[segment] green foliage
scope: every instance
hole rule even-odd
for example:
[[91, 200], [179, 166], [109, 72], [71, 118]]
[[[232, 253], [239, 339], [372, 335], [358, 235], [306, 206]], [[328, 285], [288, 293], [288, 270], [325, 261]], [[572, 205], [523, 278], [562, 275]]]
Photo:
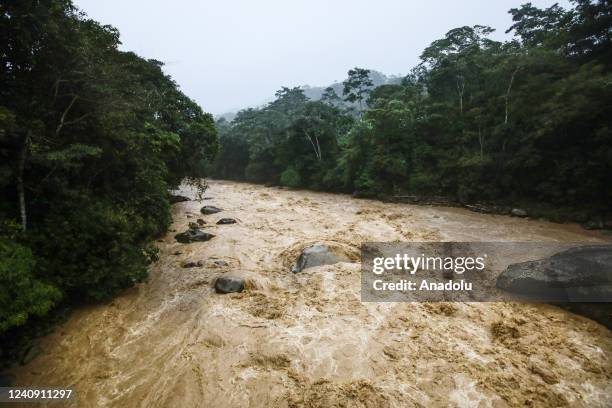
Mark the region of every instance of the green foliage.
[[320, 102], [305, 101], [298, 89], [282, 88], [275, 101], [263, 108], [240, 112], [232, 123], [223, 123], [222, 149], [235, 151], [235, 168], [228, 172], [230, 159], [224, 161], [219, 176], [265, 182], [336, 191], [358, 191], [360, 195], [380, 197], [405, 194], [442, 195], [460, 201], [494, 201], [514, 205], [539, 202], [542, 208], [565, 208], [564, 213], [601, 215], [612, 212], [612, 46], [609, 34], [612, 12], [607, 0], [574, 0], [574, 9], [566, 10], [557, 5], [542, 10], [529, 3], [510, 11], [515, 38], [505, 43], [489, 39], [493, 30], [486, 26], [466, 26], [453, 29], [422, 52], [420, 64], [398, 84], [387, 84], [373, 88], [372, 72], [362, 68], [350, 69], [343, 91], [344, 100], [360, 107], [357, 119], [342, 109], [335, 87], [324, 89]]
[[353, 103], [357, 102], [359, 105], [360, 112], [362, 112], [364, 108], [363, 103], [367, 98], [367, 96], [373, 86], [373, 82], [370, 77], [370, 70], [356, 67], [348, 71], [348, 79], [343, 84], [343, 90], [344, 100]]
[[293, 166], [289, 166], [286, 170], [282, 172], [280, 179], [280, 183], [285, 186], [295, 188], [301, 186], [301, 178], [299, 173]]
[[[70, 0], [0, 2], [0, 30], [3, 34], [0, 50], [3, 62], [0, 66], [0, 186], [3, 194], [0, 203], [0, 218], [19, 221], [24, 232], [20, 237], [2, 237], [2, 249], [0, 298], [3, 303], [0, 332], [0, 350], [8, 342], [16, 343], [21, 331], [13, 327], [23, 323], [23, 332], [37, 332], [26, 327], [29, 322], [49, 312], [61, 295], [63, 305], [104, 299], [146, 278], [148, 263], [156, 259], [156, 251], [147, 244], [165, 231], [171, 220], [167, 192], [185, 180], [203, 191], [206, 186], [201, 181], [211, 166], [218, 148], [217, 132], [212, 117], [180, 91], [176, 83], [162, 71], [163, 63], [118, 50], [119, 34], [116, 29], [88, 19], [73, 6]], [[6, 299], [20, 299], [10, 307], [4, 307]], [[8, 278], [20, 284], [7, 287]]]
[[55, 287], [45, 283], [36, 278], [35, 271], [36, 260], [31, 250], [27, 247], [16, 242], [15, 227], [10, 227], [12, 234], [7, 231], [0, 237], [0, 333], [14, 327], [24, 325], [31, 316], [44, 316], [61, 297], [61, 292]]

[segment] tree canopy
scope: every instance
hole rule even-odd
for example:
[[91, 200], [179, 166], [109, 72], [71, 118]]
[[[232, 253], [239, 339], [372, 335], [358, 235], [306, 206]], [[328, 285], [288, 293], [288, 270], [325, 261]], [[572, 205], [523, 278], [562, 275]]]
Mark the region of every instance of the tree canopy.
[[118, 50], [119, 34], [117, 30], [87, 18], [67, 0], [7, 1], [0, 2], [0, 84], [0, 188], [3, 192], [0, 209], [0, 353], [6, 353], [6, 343], [33, 318], [46, 315], [58, 304], [101, 300], [146, 278], [147, 264], [153, 254], [148, 242], [166, 230], [170, 220], [168, 189], [175, 187], [185, 178], [197, 179], [204, 176], [217, 151], [217, 134], [212, 117], [181, 92], [176, 83], [162, 71], [163, 63]]
[[491, 39], [492, 28], [480, 25], [455, 28], [426, 48], [421, 55], [421, 62], [399, 83], [372, 87], [371, 71], [360, 67], [349, 70], [342, 98], [360, 107], [356, 116], [331, 87], [326, 88], [320, 102], [295, 98], [291, 110], [280, 110], [287, 88], [277, 94], [278, 99], [265, 107], [241, 112], [231, 123], [223, 122], [220, 142], [224, 153], [218, 159], [216, 166], [218, 176], [299, 187], [348, 192], [358, 191], [360, 195], [383, 197], [410, 194], [445, 196], [460, 202], [489, 201], [540, 208], [553, 218], [561, 219], [547, 209], [563, 209], [564, 217], [575, 218], [608, 214], [612, 211], [612, 88], [610, 31], [612, 15], [609, 1], [576, 0], [571, 10], [555, 5], [542, 10], [529, 3], [511, 10], [513, 38], [505, 43]]

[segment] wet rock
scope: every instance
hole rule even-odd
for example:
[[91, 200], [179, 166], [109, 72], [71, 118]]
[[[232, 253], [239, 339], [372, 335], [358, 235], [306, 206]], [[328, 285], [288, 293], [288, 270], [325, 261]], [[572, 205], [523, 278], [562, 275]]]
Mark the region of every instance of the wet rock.
[[612, 245], [594, 245], [573, 248], [563, 251], [545, 259], [520, 263], [509, 265], [503, 273], [497, 278], [496, 287], [535, 300], [557, 304], [561, 303], [567, 309], [594, 319], [610, 328], [612, 321], [609, 304], [595, 302], [612, 302]]
[[197, 229], [201, 226], [198, 223], [194, 222], [189, 222], [188, 225], [189, 228], [192, 229]]
[[590, 220], [580, 225], [585, 229], [588, 230], [597, 230], [604, 229], [605, 225], [603, 221], [601, 220]]
[[205, 232], [199, 229], [190, 229], [182, 233], [175, 235], [176, 240], [181, 243], [202, 242], [208, 241], [208, 240], [212, 239], [215, 235]]
[[224, 267], [229, 266], [229, 263], [227, 261], [221, 260], [214, 260], [213, 263], [214, 264], [217, 266]]
[[36, 345], [32, 345], [27, 348], [22, 357], [20, 361], [21, 365], [27, 365], [42, 353], [42, 350]]
[[196, 221], [199, 226], [202, 226], [206, 224], [206, 221], [202, 220], [204, 219], [198, 218]]
[[217, 293], [227, 294], [228, 293], [243, 292], [245, 285], [244, 279], [235, 277], [223, 276], [225, 277], [220, 277], [215, 280], [214, 288]]
[[564, 303], [555, 305], [569, 311], [586, 317], [599, 323], [612, 330], [612, 303]]
[[216, 222], [218, 223], [215, 224], [222, 225], [235, 224], [237, 221], [235, 219], [231, 218], [223, 218]]
[[324, 245], [314, 245], [303, 250], [296, 262], [293, 266], [291, 270], [294, 273], [300, 272], [305, 269], [318, 266], [334, 264], [342, 261], [342, 259], [332, 252], [328, 246]]
[[201, 213], [205, 215], [208, 215], [218, 213], [224, 210], [214, 206], [208, 206], [208, 205], [201, 208]]
[[513, 208], [510, 213], [511, 213], [511, 215], [518, 217], [527, 217], [528, 215], [527, 211], [523, 209], [517, 208]]
[[0, 387], [11, 387], [15, 385], [16, 378], [14, 374], [8, 373], [0, 373]]
[[169, 194], [168, 197], [169, 202], [172, 204], [174, 204], [180, 202], [190, 201], [190, 198], [184, 196], [178, 195], [173, 195]]
[[183, 265], [180, 265], [184, 268], [190, 268], [201, 267], [203, 266], [203, 262], [201, 261], [187, 261], [181, 264]]
[[491, 208], [487, 206], [480, 204], [466, 204], [463, 206], [471, 211], [486, 214], [490, 214], [494, 212], [495, 211]]

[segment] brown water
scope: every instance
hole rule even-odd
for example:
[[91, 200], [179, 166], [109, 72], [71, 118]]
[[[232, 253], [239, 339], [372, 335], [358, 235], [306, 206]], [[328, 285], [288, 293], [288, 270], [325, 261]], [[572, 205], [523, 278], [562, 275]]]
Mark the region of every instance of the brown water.
[[[552, 306], [503, 303], [361, 303], [358, 249], [362, 241], [420, 240], [427, 241], [599, 241], [604, 238], [574, 226], [469, 212], [461, 209], [393, 204], [352, 199], [348, 196], [301, 191], [290, 191], [240, 183], [213, 181], [207, 194], [214, 199], [200, 203], [193, 201], [174, 205], [174, 230], [183, 232], [189, 222], [203, 217], [208, 223], [206, 230], [217, 235], [212, 241], [185, 245], [175, 242], [172, 231], [158, 244], [162, 259], [152, 267], [149, 280], [107, 304], [80, 309], [64, 324], [41, 342], [45, 353], [16, 371], [18, 385], [50, 385], [74, 387], [80, 407], [291, 407], [296, 406], [361, 407], [457, 406], [461, 407], [548, 406], [612, 406], [612, 338], [609, 330], [595, 323]], [[287, 271], [302, 247], [323, 242], [347, 254], [354, 262], [308, 269], [296, 275]], [[240, 294], [216, 295], [210, 287], [215, 278], [225, 273], [248, 277], [248, 290]], [[205, 203], [224, 208], [221, 214], [201, 216], [198, 209]], [[214, 224], [220, 217], [235, 217], [239, 224], [218, 226]], [[181, 262], [204, 260], [203, 268], [181, 268]], [[228, 261], [227, 268], [213, 265], [214, 258]]]

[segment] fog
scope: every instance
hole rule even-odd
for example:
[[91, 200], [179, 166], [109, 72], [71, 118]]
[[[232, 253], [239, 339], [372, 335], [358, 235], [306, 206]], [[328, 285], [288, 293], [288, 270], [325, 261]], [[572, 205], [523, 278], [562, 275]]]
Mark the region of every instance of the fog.
[[[328, 0], [260, 1], [236, 0], [213, 1], [179, 0], [171, 2], [159, 0], [137, 1], [113, 0], [76, 0], [75, 4], [95, 20], [117, 27], [121, 33], [122, 49], [133, 51], [144, 57], [157, 59], [166, 62], [165, 71], [175, 79], [185, 93], [194, 99], [207, 111], [218, 114], [260, 104], [268, 100], [280, 86], [314, 85], [321, 86], [344, 80], [347, 70], [355, 66], [378, 70], [389, 75], [406, 73], [419, 62], [419, 55], [425, 47], [451, 29], [459, 26], [481, 24], [496, 28], [495, 39], [510, 38], [504, 32], [511, 24], [511, 17], [506, 13], [510, 8], [517, 7], [524, 1], [510, 0], [418, 1], [396, 0], [365, 1], [361, 0]], [[535, 0], [533, 4], [539, 7], [549, 7], [555, 1]], [[569, 2], [561, 0], [560, 5], [568, 6]]]

